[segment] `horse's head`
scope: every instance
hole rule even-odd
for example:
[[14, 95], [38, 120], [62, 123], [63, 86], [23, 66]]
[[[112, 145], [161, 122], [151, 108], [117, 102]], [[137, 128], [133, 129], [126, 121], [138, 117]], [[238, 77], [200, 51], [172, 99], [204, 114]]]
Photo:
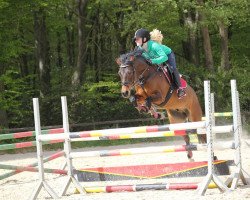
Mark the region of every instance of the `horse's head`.
[[142, 59], [141, 52], [136, 51], [125, 54], [122, 54], [118, 59], [117, 57], [116, 61], [119, 66], [119, 71], [118, 73], [120, 77], [122, 86], [121, 91], [122, 96], [125, 98], [129, 98], [131, 94], [131, 89], [137, 84], [139, 75], [143, 73], [143, 69], [144, 71], [148, 66], [144, 59]]
[[134, 57], [131, 52], [126, 54], [122, 54], [116, 61], [119, 66], [119, 70], [118, 73], [120, 77], [122, 86], [121, 91], [122, 96], [125, 98], [129, 98], [130, 96], [130, 90], [134, 82], [134, 70], [135, 70], [133, 65]]

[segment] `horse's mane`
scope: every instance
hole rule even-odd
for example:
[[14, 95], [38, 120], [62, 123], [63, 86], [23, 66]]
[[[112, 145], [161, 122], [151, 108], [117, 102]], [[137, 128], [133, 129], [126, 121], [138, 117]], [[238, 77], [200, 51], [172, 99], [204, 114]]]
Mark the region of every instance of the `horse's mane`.
[[149, 63], [146, 58], [142, 56], [142, 53], [145, 51], [141, 49], [139, 49], [138, 48], [134, 50], [124, 54], [120, 55], [121, 62], [124, 63], [128, 63], [132, 62], [130, 60], [131, 55], [132, 56], [136, 57], [135, 58], [140, 60], [147, 64], [149, 64]]

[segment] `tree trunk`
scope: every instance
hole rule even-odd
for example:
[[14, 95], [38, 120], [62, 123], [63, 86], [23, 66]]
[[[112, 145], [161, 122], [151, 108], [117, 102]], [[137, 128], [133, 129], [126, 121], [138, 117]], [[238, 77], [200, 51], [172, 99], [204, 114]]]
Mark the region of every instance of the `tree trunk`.
[[226, 26], [225, 25], [221, 20], [219, 23], [219, 30], [221, 42], [221, 68], [227, 70], [230, 68], [229, 56], [228, 41], [228, 27]]
[[28, 65], [28, 61], [27, 54], [22, 54], [20, 57], [20, 62], [21, 76], [24, 77], [28, 76], [29, 74]]
[[[6, 110], [1, 106], [1, 105], [0, 103], [0, 129], [3, 128], [9, 128], [8, 123], [8, 118]], [[4, 84], [0, 79], [0, 92], [1, 94], [4, 90]], [[4, 70], [2, 66], [1, 65], [2, 69], [0, 67], [0, 75], [4, 74]]]
[[[203, 45], [205, 57], [205, 62], [206, 68], [210, 69], [208, 70], [213, 70], [214, 66], [212, 51], [210, 38], [208, 26], [206, 25], [201, 25], [201, 32], [203, 40]], [[201, 12], [203, 11], [199, 12], [199, 20], [202, 24], [206, 19], [206, 18], [203, 12]], [[203, 6], [204, 4], [204, 0], [198, 0], [198, 4]]]
[[115, 30], [119, 30], [121, 31], [116, 31], [116, 37], [118, 41], [119, 47], [118, 52], [119, 50], [119, 54], [121, 54], [125, 53], [127, 49], [126, 46], [128, 34], [129, 33], [122, 35], [122, 29], [124, 29], [124, 15], [125, 15], [124, 11], [121, 11], [116, 13], [116, 21], [114, 24], [113, 22]]
[[200, 63], [199, 49], [198, 44], [197, 27], [198, 15], [196, 11], [190, 12], [192, 11], [188, 11], [184, 16], [184, 23], [188, 28], [188, 36], [187, 43], [185, 43], [184, 52], [186, 51], [187, 53], [186, 52], [187, 59], [195, 65], [198, 66]]
[[[23, 77], [25, 77], [29, 75], [28, 62], [28, 57], [27, 52], [26, 54], [25, 52], [21, 54], [19, 58], [20, 62], [19, 61], [20, 65], [20, 69], [21, 75]], [[19, 34], [22, 40], [25, 41], [25, 33], [22, 26], [19, 27], [19, 32], [20, 32]], [[24, 46], [23, 48], [25, 48]]]
[[72, 30], [69, 29], [71, 28], [66, 27], [66, 37], [67, 51], [68, 63], [70, 67], [73, 67], [75, 63], [75, 58], [74, 60], [75, 55], [74, 50], [75, 47], [74, 42], [74, 31]]
[[102, 47], [98, 46], [100, 45], [100, 39], [99, 34], [101, 34], [100, 31], [99, 23], [99, 19], [100, 18], [96, 17], [95, 25], [96, 25], [94, 29], [93, 30], [93, 35], [94, 43], [93, 41], [94, 47], [94, 64], [95, 78], [95, 82], [99, 82], [100, 80], [100, 74], [99, 72], [100, 68], [100, 52], [101, 54], [100, 49]]
[[85, 9], [87, 5], [88, 1], [89, 0], [77, 0], [77, 4], [78, 22], [78, 51], [77, 64], [73, 74], [72, 81], [72, 85], [74, 89], [77, 89], [81, 84], [83, 80], [85, 68], [84, 67], [84, 54], [86, 47], [85, 40], [84, 42], [85, 37], [84, 33], [85, 19]]
[[61, 50], [62, 52], [61, 43], [61, 36], [59, 32], [57, 32], [57, 65], [59, 69], [62, 69], [63, 67], [63, 61], [62, 54]]
[[[71, 25], [69, 25], [65, 27], [66, 35], [66, 46], [68, 61], [69, 66], [72, 67], [74, 66], [75, 62], [75, 54], [74, 49], [75, 51], [74, 34], [74, 27]], [[65, 18], [70, 22], [68, 23], [72, 23], [72, 19], [73, 13], [72, 11], [68, 10], [66, 16], [65, 14]], [[72, 5], [68, 5], [71, 7], [72, 7]]]
[[205, 26], [201, 28], [201, 30], [203, 41], [203, 45], [205, 57], [205, 62], [206, 68], [210, 69], [208, 70], [212, 70], [214, 69], [214, 65], [212, 51], [210, 38], [209, 31], [207, 26]]
[[61, 35], [58, 31], [57, 33], [57, 65], [59, 72], [58, 77], [59, 75], [59, 84], [58, 82], [59, 86], [59, 94], [61, 94], [63, 86], [63, 77], [62, 79], [63, 75], [62, 77], [63, 63], [62, 51], [61, 42]]
[[47, 39], [47, 32], [46, 28], [45, 15], [44, 11], [40, 8], [39, 11], [34, 12], [34, 26], [35, 38], [35, 42], [37, 53], [38, 70], [39, 74], [40, 82], [40, 97], [44, 97], [48, 94], [50, 94], [51, 85], [50, 82], [50, 66], [49, 49], [50, 51], [49, 43]]
[[0, 109], [0, 129], [3, 128], [7, 128], [8, 129], [9, 128], [8, 123], [8, 119], [6, 110], [2, 109]]
[[37, 59], [40, 87], [40, 97], [43, 99], [44, 103], [42, 107], [42, 111], [43, 119], [44, 121], [46, 118], [46, 122], [50, 122], [51, 114], [52, 113], [51, 108], [51, 102], [48, 100], [50, 96], [51, 90], [50, 73], [51, 69], [50, 64], [50, 59], [49, 54], [50, 50], [47, 33], [46, 24], [46, 18], [44, 10], [41, 8], [39, 8], [38, 11], [34, 11], [34, 24], [35, 42]]

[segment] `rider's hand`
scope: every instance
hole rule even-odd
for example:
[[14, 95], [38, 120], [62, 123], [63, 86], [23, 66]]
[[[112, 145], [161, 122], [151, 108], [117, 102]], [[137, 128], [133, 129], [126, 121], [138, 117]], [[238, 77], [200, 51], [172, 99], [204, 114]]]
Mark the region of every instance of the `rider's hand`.
[[137, 46], [136, 46], [134, 50], [134, 55], [136, 56], [140, 56], [144, 53], [144, 49]]
[[150, 60], [152, 59], [147, 59], [147, 63], [150, 65], [153, 65], [152, 61]]

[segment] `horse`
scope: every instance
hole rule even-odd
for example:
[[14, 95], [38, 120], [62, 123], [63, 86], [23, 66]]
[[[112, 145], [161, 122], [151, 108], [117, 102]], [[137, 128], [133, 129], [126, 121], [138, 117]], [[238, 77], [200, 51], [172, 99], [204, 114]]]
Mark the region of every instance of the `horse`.
[[[116, 59], [116, 63], [119, 65], [119, 69], [118, 73], [120, 77], [122, 86], [121, 89], [121, 95], [125, 98], [131, 98], [133, 89], [135, 91], [134, 98], [134, 102], [133, 102], [135, 106], [142, 105], [147, 108], [148, 112], [152, 106], [166, 110], [170, 124], [179, 123], [183, 123], [188, 121], [193, 122], [202, 121], [202, 110], [197, 96], [195, 92], [191, 86], [187, 85], [186, 90], [185, 88], [186, 94], [182, 99], [178, 99], [177, 93], [171, 82], [167, 80], [165, 74], [164, 76], [163, 70], [159, 70], [159, 67], [151, 64], [139, 53], [136, 51], [134, 51], [129, 53], [120, 55], [120, 57]], [[199, 133], [198, 138], [199, 143], [206, 143], [206, 135], [204, 134], [200, 135]], [[193, 154], [191, 150], [187, 150], [187, 157], [192, 161]], [[185, 135], [184, 138], [186, 145], [190, 145], [190, 139], [188, 135]]]

